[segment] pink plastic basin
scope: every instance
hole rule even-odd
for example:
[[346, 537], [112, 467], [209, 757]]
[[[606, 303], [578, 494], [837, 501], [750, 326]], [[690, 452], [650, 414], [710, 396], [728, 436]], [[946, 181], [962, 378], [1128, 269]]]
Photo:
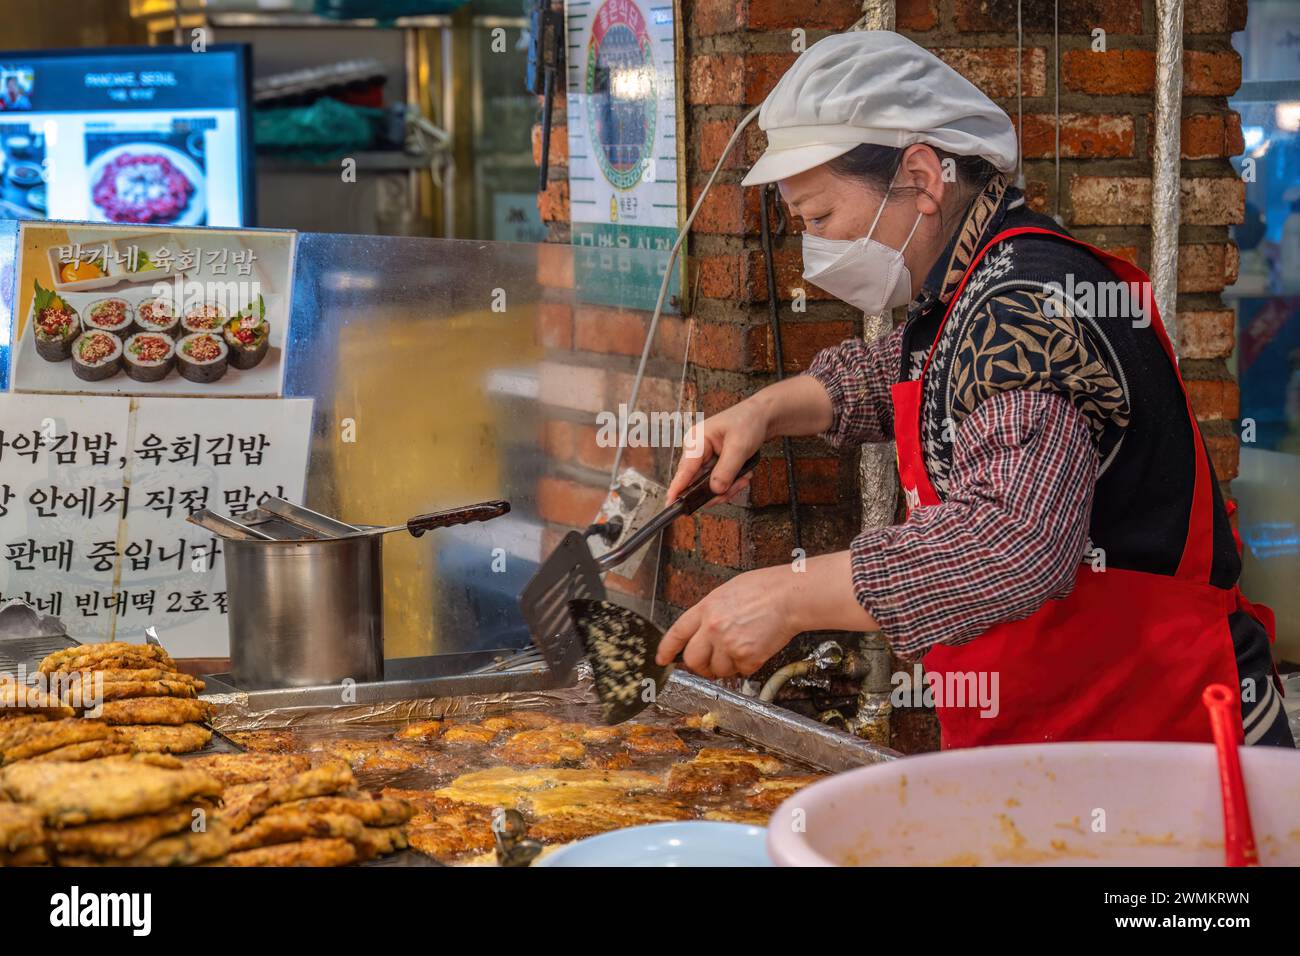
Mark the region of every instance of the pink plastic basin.
[[[1065, 743], [979, 748], [910, 757], [842, 773], [802, 790], [779, 807], [768, 824], [768, 852], [777, 865], [812, 866], [847, 865], [1221, 865], [1223, 861], [1222, 820], [1215, 750], [1211, 744]], [[1262, 865], [1300, 865], [1300, 752], [1253, 746], [1242, 751], [1243, 771]]]

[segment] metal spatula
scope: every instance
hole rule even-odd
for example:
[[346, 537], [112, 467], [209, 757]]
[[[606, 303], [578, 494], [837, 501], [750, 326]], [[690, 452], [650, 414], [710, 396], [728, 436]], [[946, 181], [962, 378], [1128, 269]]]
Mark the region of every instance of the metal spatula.
[[593, 671], [595, 688], [602, 704], [602, 718], [605, 724], [616, 724], [631, 719], [656, 700], [674, 665], [659, 666], [654, 659], [664, 634], [654, 623], [628, 608], [606, 601], [575, 599], [568, 602], [573, 622]]
[[[676, 501], [657, 514], [619, 546], [597, 558], [593, 557], [582, 532], [570, 532], [530, 580], [521, 593], [520, 606], [534, 642], [541, 651], [551, 671], [561, 680], [566, 680], [583, 655], [583, 649], [570, 617], [569, 601], [576, 599], [604, 600], [606, 592], [600, 575], [624, 562], [676, 518], [694, 513], [715, 497], [709, 485], [715, 461], [701, 472]], [[760, 455], [756, 453], [742, 465], [737, 477], [752, 471], [758, 464]]]

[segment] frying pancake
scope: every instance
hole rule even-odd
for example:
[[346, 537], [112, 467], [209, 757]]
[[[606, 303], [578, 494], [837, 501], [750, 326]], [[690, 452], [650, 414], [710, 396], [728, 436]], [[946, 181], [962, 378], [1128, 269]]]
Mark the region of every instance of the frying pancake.
[[444, 722], [439, 720], [424, 720], [409, 724], [396, 732], [393, 736], [398, 740], [432, 740], [440, 737], [446, 726]]
[[287, 730], [257, 730], [255, 731], [235, 731], [225, 734], [229, 739], [242, 748], [251, 752], [280, 754], [301, 751], [304, 745], [295, 733]]
[[764, 775], [779, 773], [785, 765], [776, 757], [752, 751], [726, 748], [702, 748], [694, 757], [693, 762], [701, 764], [726, 763], [740, 763], [750, 765]]
[[117, 735], [139, 751], [158, 753], [190, 753], [202, 749], [212, 739], [212, 731], [197, 723], [185, 723], [177, 726], [157, 725], [122, 725], [114, 728]]
[[23, 867], [48, 865], [50, 861], [47, 848], [43, 845], [32, 845], [11, 853], [0, 852], [0, 867]]
[[767, 826], [771, 815], [765, 811], [741, 807], [729, 807], [710, 808], [703, 813], [702, 819], [713, 821], [740, 823], [755, 826]]
[[6, 801], [0, 803], [0, 852], [12, 853], [29, 846], [40, 844], [44, 839], [42, 816], [39, 810], [25, 805]]
[[178, 725], [209, 720], [212, 712], [212, 705], [204, 700], [163, 697], [144, 697], [106, 702], [102, 707], [102, 718], [106, 723], [116, 725], [158, 724], [163, 725]]
[[408, 840], [403, 826], [378, 827], [362, 826], [360, 835], [351, 841], [357, 849], [359, 858], [365, 860], [393, 853], [408, 846]]
[[174, 662], [161, 646], [153, 644], [132, 644], [125, 642], [110, 642], [96, 644], [80, 645], [54, 652], [43, 659], [37, 670], [46, 674], [61, 670], [93, 669], [95, 665], [125, 658], [134, 658], [144, 661], [147, 667], [164, 667], [169, 670], [175, 670]]
[[393, 791], [386, 788], [379, 799], [367, 794], [324, 796], [307, 798], [273, 806], [266, 811], [267, 815], [297, 812], [320, 814], [344, 814], [354, 817], [366, 825], [382, 827], [398, 825], [407, 821], [415, 814], [415, 807], [401, 796], [407, 793], [432, 793], [425, 791]]
[[334, 838], [330, 839], [311, 839], [262, 847], [228, 854], [220, 865], [236, 867], [287, 866], [322, 867], [348, 865], [358, 858], [357, 850], [347, 840]]
[[223, 798], [223, 806], [219, 814], [230, 826], [237, 833], [272, 806], [313, 797], [329, 795], [354, 787], [355, 780], [349, 766], [341, 760], [329, 759], [303, 772], [265, 782], [240, 785], [226, 788]]
[[492, 849], [495, 845], [493, 829], [493, 810], [484, 807], [464, 804], [440, 798], [434, 798], [433, 802], [411, 819], [407, 826], [407, 839], [411, 847], [443, 863], [465, 853]]
[[398, 773], [410, 770], [426, 762], [430, 756], [429, 750], [408, 744], [386, 740], [328, 739], [312, 743], [311, 751], [325, 753], [346, 761], [355, 773]]
[[636, 753], [650, 755], [681, 753], [688, 753], [690, 749], [672, 728], [640, 724], [625, 724], [620, 727], [622, 739], [625, 746]]
[[166, 769], [134, 761], [97, 760], [80, 763], [48, 762], [22, 762], [0, 769], [0, 786], [12, 799], [29, 804], [40, 810], [48, 824], [55, 826], [72, 826], [94, 821], [115, 820], [162, 811], [198, 797], [221, 795], [221, 783], [200, 770]]
[[132, 856], [107, 858], [79, 855], [60, 855], [57, 860], [61, 866], [118, 866], [135, 867], [190, 866], [219, 858], [225, 855], [230, 847], [231, 833], [219, 820], [209, 820], [207, 831], [184, 831], [154, 840]]
[[295, 842], [309, 838], [343, 838], [355, 844], [363, 839], [364, 825], [355, 817], [343, 814], [318, 814], [298, 812], [286, 812], [264, 815], [233, 836], [230, 851], [237, 852], [277, 844]]
[[6, 730], [0, 727], [0, 764], [10, 764], [69, 745], [111, 738], [112, 730], [104, 721], [73, 718], [64, 718], [56, 720], [24, 723]]
[[442, 739], [449, 743], [477, 743], [482, 744], [489, 743], [497, 736], [498, 732], [477, 724], [460, 724], [449, 727], [444, 733]]
[[186, 762], [175, 756], [167, 754], [146, 752], [118, 755], [102, 758], [106, 762], [112, 761], [121, 762], [130, 762], [168, 769], [180, 769], [186, 767]]
[[107, 738], [71, 744], [28, 758], [33, 761], [66, 761], [75, 762], [91, 760], [112, 756], [129, 754], [133, 752], [132, 744], [125, 740]]
[[824, 775], [802, 774], [785, 777], [767, 778], [759, 781], [742, 799], [744, 804], [748, 807], [770, 813], [793, 794], [823, 779]]
[[[116, 821], [53, 829], [48, 832], [49, 843], [57, 854], [113, 858], [130, 857], [144, 850], [148, 845], [161, 838], [192, 827], [196, 819], [203, 819], [206, 827], [207, 805], [196, 803], [189, 805], [182, 805], [166, 811]], [[203, 812], [196, 816], [196, 810]]]
[[45, 714], [61, 717], [72, 717], [76, 713], [73, 709], [64, 705], [60, 700], [37, 687], [19, 683], [6, 674], [0, 676], [0, 714], [19, 716], [31, 716]]
[[566, 842], [625, 827], [653, 823], [692, 819], [697, 815], [697, 810], [692, 804], [660, 794], [639, 793], [618, 797], [606, 802], [573, 805], [546, 815], [527, 829], [529, 837], [547, 843]]
[[693, 761], [674, 764], [668, 771], [667, 787], [670, 792], [683, 795], [699, 796], [709, 794], [717, 794], [740, 787], [748, 787], [758, 782], [762, 776], [755, 767], [747, 763], [700, 763]]
[[262, 782], [299, 773], [309, 769], [312, 764], [307, 756], [297, 754], [273, 755], [252, 753], [246, 754], [219, 753], [195, 757], [188, 762], [189, 766], [206, 771], [226, 785]]
[[75, 702], [80, 701], [83, 707], [89, 706], [88, 702], [97, 701], [103, 702], [142, 697], [171, 697], [192, 698], [197, 696], [197, 689], [192, 684], [169, 680], [128, 680], [100, 683], [90, 678], [83, 678], [69, 681], [66, 687], [68, 695], [65, 699]]
[[586, 754], [586, 748], [580, 740], [572, 738], [558, 729], [561, 725], [547, 728], [519, 731], [495, 748], [494, 755], [507, 763], [531, 766], [541, 766], [579, 762]]

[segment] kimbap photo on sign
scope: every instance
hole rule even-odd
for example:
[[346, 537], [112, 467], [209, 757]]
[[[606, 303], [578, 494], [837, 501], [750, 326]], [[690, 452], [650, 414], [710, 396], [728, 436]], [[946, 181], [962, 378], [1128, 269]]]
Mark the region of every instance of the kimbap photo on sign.
[[[294, 236], [289, 233], [131, 228], [127, 233], [112, 227], [23, 223], [9, 382], [13, 391], [233, 397], [279, 396], [282, 392], [285, 344], [288, 335]], [[97, 275], [81, 274], [91, 262]], [[152, 281], [142, 281], [141, 269], [149, 271]]]

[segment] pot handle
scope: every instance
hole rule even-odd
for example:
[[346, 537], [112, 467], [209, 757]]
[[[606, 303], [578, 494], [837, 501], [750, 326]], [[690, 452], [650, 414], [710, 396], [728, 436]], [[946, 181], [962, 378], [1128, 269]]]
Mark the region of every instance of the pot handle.
[[419, 537], [427, 531], [448, 526], [492, 520], [508, 513], [512, 508], [507, 500], [493, 500], [414, 517], [406, 521], [406, 528], [413, 537]]

